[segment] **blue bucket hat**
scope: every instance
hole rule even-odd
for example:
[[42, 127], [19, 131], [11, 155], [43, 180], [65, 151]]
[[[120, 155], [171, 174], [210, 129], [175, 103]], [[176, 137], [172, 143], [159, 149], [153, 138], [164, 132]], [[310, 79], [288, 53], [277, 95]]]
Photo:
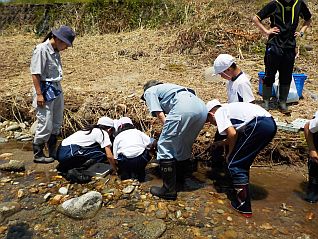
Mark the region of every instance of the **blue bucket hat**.
[[56, 30], [52, 30], [52, 34], [59, 39], [64, 42], [69, 46], [72, 46], [72, 44], [75, 38], [75, 33], [70, 27], [63, 25], [61, 27]]

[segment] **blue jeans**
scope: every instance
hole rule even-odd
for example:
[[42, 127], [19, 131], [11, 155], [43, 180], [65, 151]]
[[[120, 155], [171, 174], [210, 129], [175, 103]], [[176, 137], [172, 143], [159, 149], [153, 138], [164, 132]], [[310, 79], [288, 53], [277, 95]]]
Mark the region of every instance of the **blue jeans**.
[[249, 173], [250, 167], [258, 153], [273, 139], [276, 133], [277, 129], [275, 121], [272, 117], [257, 117], [249, 122], [243, 130], [243, 131], [238, 133], [238, 138], [233, 150], [229, 158], [228, 168], [232, 178], [234, 185], [245, 184], [249, 184]]
[[120, 176], [121, 180], [132, 179], [136, 179], [141, 182], [145, 181], [145, 168], [150, 159], [149, 151], [146, 148], [142, 154], [136, 157], [132, 158], [128, 158], [126, 157], [122, 154], [118, 155], [118, 160], [117, 158], [118, 166], [118, 175]]

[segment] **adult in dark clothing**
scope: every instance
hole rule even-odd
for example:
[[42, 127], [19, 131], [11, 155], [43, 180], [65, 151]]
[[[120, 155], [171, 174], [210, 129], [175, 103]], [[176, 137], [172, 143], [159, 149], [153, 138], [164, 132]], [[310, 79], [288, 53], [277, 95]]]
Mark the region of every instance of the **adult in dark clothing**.
[[[289, 91], [296, 54], [296, 37], [302, 37], [311, 22], [311, 14], [304, 0], [275, 0], [277, 1], [272, 1], [265, 6], [254, 16], [253, 21], [260, 30], [268, 39], [266, 46], [264, 61], [265, 63], [265, 76], [263, 80], [263, 94], [264, 108], [269, 110], [269, 102], [272, 92], [272, 86], [275, 80], [275, 75], [279, 70], [279, 107], [282, 113], [290, 113], [286, 104], [287, 98]], [[262, 24], [262, 20], [270, 17], [270, 28], [268, 29]], [[299, 17], [304, 18], [304, 22], [299, 32], [297, 29], [299, 22]]]

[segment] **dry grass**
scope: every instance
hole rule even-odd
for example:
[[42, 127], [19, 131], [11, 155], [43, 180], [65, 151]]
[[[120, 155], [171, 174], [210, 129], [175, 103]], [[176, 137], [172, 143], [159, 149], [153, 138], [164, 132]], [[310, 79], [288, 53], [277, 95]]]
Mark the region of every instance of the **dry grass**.
[[[131, 117], [140, 128], [148, 133], [152, 130], [160, 130], [159, 123], [150, 116], [144, 104], [140, 99], [143, 84], [148, 80], [153, 79], [180, 84], [195, 89], [198, 95], [205, 101], [215, 98], [226, 101], [225, 81], [218, 78], [206, 81], [204, 75], [205, 68], [209, 66], [217, 54], [229, 52], [237, 57], [239, 66], [252, 77], [252, 83], [257, 101], [262, 99], [257, 93], [258, 85], [257, 72], [264, 70], [263, 55], [252, 53], [246, 46], [260, 43], [265, 41], [250, 24], [248, 12], [255, 9], [242, 8], [235, 14], [230, 14], [230, 2], [217, 10], [216, 6], [203, 14], [204, 6], [198, 4], [194, 16], [195, 20], [177, 28], [164, 28], [156, 30], [139, 29], [131, 32], [125, 32], [117, 34], [97, 35], [88, 35], [77, 37], [72, 48], [62, 52], [62, 58], [64, 69], [64, 75], [63, 86], [65, 94], [65, 111], [64, 134], [68, 134], [80, 128], [85, 124], [96, 122], [100, 116], [105, 115], [115, 118], [125, 115]], [[1, 56], [0, 65], [2, 72], [0, 79], [2, 85], [0, 89], [1, 105], [0, 115], [2, 119], [15, 119], [19, 121], [27, 120], [31, 123], [35, 119], [32, 111], [30, 90], [32, 83], [29, 71], [29, 67], [32, 50], [41, 40], [30, 34], [2, 35], [0, 48]], [[295, 64], [300, 70], [309, 75], [304, 87], [315, 93], [318, 85], [315, 81], [318, 66], [316, 50], [317, 43], [316, 22], [313, 28], [299, 44], [303, 45], [310, 44], [314, 46], [314, 50], [301, 55]], [[293, 113], [289, 118], [276, 111], [270, 112], [281, 121], [291, 121], [297, 118], [310, 118], [318, 107], [318, 103], [311, 98], [309, 92], [303, 91], [304, 99], [300, 100], [298, 104], [291, 106]], [[195, 152], [202, 152], [207, 146], [205, 132], [209, 131], [213, 133], [213, 129], [206, 127], [198, 139]], [[204, 27], [198, 24], [201, 20], [211, 24]], [[209, 4], [221, 4], [214, 1], [205, 1]], [[219, 21], [217, 16], [228, 21]]]

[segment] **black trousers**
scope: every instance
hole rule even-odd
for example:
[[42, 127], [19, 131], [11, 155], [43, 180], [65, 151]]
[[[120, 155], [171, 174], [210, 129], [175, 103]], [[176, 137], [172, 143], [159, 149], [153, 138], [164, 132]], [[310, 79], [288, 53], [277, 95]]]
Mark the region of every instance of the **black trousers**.
[[145, 168], [150, 159], [149, 151], [146, 149], [142, 154], [134, 158], [128, 158], [126, 157], [122, 154], [118, 155], [118, 160], [117, 158], [118, 166], [118, 175], [120, 176], [121, 180], [132, 179], [136, 179], [141, 182], [145, 181]]
[[265, 76], [263, 80], [263, 84], [269, 87], [273, 87], [272, 86], [275, 81], [275, 76], [278, 70], [279, 74], [279, 84], [283, 86], [290, 86], [290, 85], [292, 78], [293, 67], [294, 67], [296, 53], [294, 48], [289, 48], [283, 49], [282, 54], [283, 55], [278, 55], [274, 52], [273, 52], [271, 47], [267, 46], [266, 48], [264, 60], [265, 66]]

